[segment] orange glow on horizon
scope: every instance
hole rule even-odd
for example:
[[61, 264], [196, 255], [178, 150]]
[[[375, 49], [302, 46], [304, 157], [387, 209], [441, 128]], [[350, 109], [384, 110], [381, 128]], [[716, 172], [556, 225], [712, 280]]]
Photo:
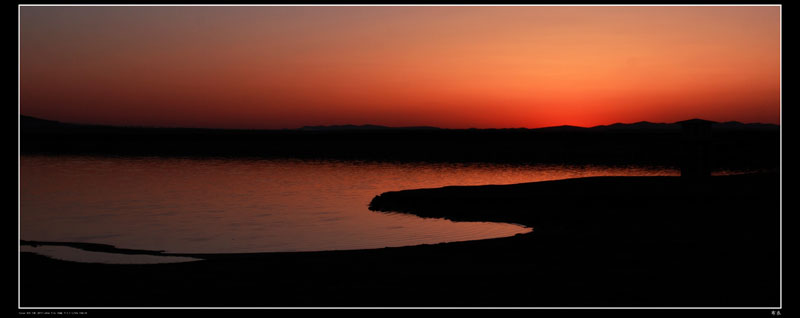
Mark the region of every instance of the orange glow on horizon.
[[59, 121], [124, 125], [244, 128], [295, 128], [307, 125], [374, 124], [393, 126], [429, 125], [450, 128], [505, 128], [565, 125], [589, 126], [636, 121], [671, 122], [697, 117], [720, 121], [780, 123], [780, 6], [647, 6], [375, 7], [22, 7], [20, 11], [20, 113]]

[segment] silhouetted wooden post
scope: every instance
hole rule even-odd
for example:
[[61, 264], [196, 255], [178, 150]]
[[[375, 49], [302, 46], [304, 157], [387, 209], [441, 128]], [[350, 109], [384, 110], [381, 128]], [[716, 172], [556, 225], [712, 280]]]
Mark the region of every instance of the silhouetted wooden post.
[[693, 119], [679, 122], [682, 128], [682, 140], [683, 152], [681, 158], [681, 177], [689, 179], [702, 179], [710, 176], [711, 169], [710, 164], [710, 159], [712, 135], [712, 124], [715, 122], [699, 119]]

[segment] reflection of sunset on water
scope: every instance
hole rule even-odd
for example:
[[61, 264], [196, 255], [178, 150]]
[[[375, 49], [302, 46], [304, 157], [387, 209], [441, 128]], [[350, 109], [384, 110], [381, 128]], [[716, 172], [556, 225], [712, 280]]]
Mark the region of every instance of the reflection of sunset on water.
[[530, 230], [515, 225], [478, 222], [454, 222], [437, 219], [423, 219], [410, 215], [369, 212], [367, 205], [374, 196], [387, 191], [455, 185], [505, 184], [602, 175], [677, 175], [677, 171], [664, 169], [561, 166], [517, 166], [494, 164], [405, 164], [285, 160], [234, 160], [23, 156], [21, 160], [21, 240], [103, 243], [125, 248], [187, 252], [215, 253], [374, 248], [509, 236]]

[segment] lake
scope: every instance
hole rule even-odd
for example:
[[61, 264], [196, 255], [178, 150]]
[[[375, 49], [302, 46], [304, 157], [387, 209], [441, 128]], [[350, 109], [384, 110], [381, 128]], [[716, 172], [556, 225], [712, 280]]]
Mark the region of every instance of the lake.
[[457, 185], [506, 184], [591, 176], [646, 176], [679, 175], [679, 170], [663, 168], [584, 166], [423, 163], [239, 159], [203, 159], [138, 157], [43, 156], [20, 156], [20, 240], [102, 243], [130, 249], [161, 250], [172, 253], [234, 253], [337, 250], [391, 247], [503, 237], [529, 232], [533, 229], [511, 224], [480, 222], [453, 222], [441, 219], [425, 219], [406, 214], [373, 212], [367, 209], [373, 196], [387, 191]]

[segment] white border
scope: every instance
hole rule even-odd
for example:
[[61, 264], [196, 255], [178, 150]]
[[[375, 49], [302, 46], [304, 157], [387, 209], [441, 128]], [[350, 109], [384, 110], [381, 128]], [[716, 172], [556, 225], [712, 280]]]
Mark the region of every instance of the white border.
[[101, 4], [18, 4], [18, 95], [17, 118], [18, 128], [17, 145], [18, 157], [18, 240], [21, 240], [20, 201], [20, 169], [21, 143], [20, 134], [21, 94], [20, 75], [21, 7], [28, 7], [259, 7], [263, 6], [272, 7], [427, 7], [523, 7], [535, 6], [556, 7], [672, 7], [779, 7], [779, 72], [780, 76], [779, 101], [780, 112], [779, 117], [779, 181], [780, 219], [779, 232], [780, 239], [779, 264], [779, 307], [773, 307], [523, 307], [375, 307], [21, 307], [21, 259], [20, 254], [21, 248], [18, 243], [18, 295], [17, 302], [18, 310], [79, 309], [93, 310], [112, 309], [578, 309], [678, 309], [713, 310], [717, 309], [754, 310], [782, 310], [783, 299], [782, 250], [783, 252], [782, 237], [782, 131], [783, 124], [782, 114], [782, 4], [730, 4], [724, 5], [702, 4], [655, 4], [651, 5], [643, 4], [634, 4], [582, 5], [568, 4], [564, 5], [552, 4], [539, 5], [535, 4], [501, 4], [497, 5], [481, 4], [411, 4], [407, 5], [401, 4], [231, 4], [227, 5], [213, 4], [196, 4], [192, 5], [170, 4], [147, 4], [143, 5], [127, 4], [120, 5], [116, 4], [105, 5]]
[[728, 4], [724, 5], [704, 4], [603, 4], [596, 5], [588, 4], [193, 4], [189, 5], [175, 4], [146, 4], [142, 5], [132, 4], [21, 4], [17, 6], [71, 7], [136, 7], [140, 6], [149, 7], [182, 7], [186, 6], [193, 7], [254, 7], [267, 6], [290, 7], [378, 7], [484, 7], [529, 7], [534, 6], [557, 7], [567, 6], [568, 7], [653, 7], [735, 7], [759, 7], [782, 6], [778, 4]]
[[782, 264], [783, 260], [782, 255], [783, 248], [782, 241], [782, 197], [782, 174], [783, 170], [782, 165], [782, 129], [783, 125], [782, 116], [782, 68], [782, 6], [779, 6], [779, 54], [779, 112], [779, 208], [780, 212], [779, 217], [779, 265], [779, 307], [782, 307], [783, 301], [783, 281]]

